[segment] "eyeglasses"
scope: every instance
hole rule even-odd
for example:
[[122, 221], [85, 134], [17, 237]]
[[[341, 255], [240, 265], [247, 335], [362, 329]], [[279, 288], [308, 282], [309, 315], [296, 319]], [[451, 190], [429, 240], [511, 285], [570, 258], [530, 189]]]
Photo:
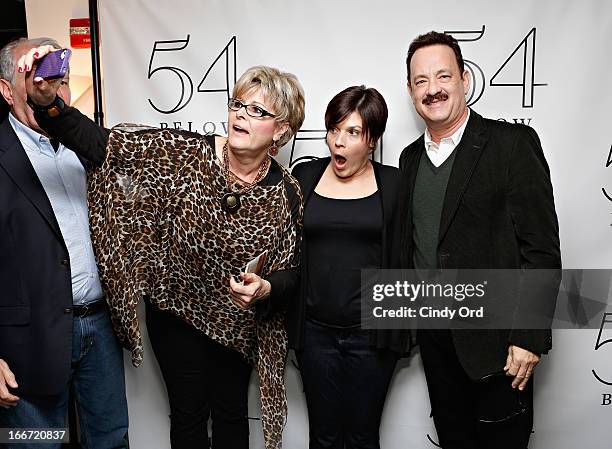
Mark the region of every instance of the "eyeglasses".
[[272, 117], [276, 117], [275, 115], [267, 111], [259, 106], [252, 104], [244, 104], [239, 99], [231, 98], [228, 102], [228, 107], [230, 110], [237, 111], [244, 107], [248, 115], [255, 118], [260, 118], [268, 116]]

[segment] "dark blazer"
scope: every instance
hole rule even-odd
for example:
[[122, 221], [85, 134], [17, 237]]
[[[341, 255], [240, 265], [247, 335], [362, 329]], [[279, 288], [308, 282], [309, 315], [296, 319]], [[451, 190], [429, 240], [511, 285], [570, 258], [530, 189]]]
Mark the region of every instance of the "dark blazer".
[[[382, 268], [399, 268], [399, 248], [396, 240], [399, 235], [398, 204], [399, 171], [394, 167], [386, 166], [373, 161], [373, 166], [383, 213], [382, 246]], [[289, 334], [289, 346], [299, 351], [302, 345], [305, 320], [305, 312], [308, 274], [307, 269], [308, 252], [305, 237], [301, 243], [301, 260], [299, 294], [288, 310]], [[293, 170], [292, 175], [298, 180], [304, 199], [305, 207], [331, 159], [328, 157], [297, 165]], [[408, 353], [411, 345], [411, 336], [409, 330], [377, 330], [371, 332], [370, 340], [371, 346], [381, 349], [389, 349], [402, 354]]]
[[22, 146], [7, 118], [0, 125], [0, 357], [6, 361], [15, 375], [18, 385], [17, 394], [41, 395], [56, 394], [64, 389], [69, 379], [72, 345], [72, 291], [69, 255], [48, 198]]
[[[528, 126], [485, 119], [472, 110], [461, 141], [456, 150], [456, 156], [449, 180], [442, 211], [437, 252], [439, 268], [482, 268], [501, 269], [536, 268], [559, 269], [561, 265], [558, 225], [549, 170], [536, 132]], [[508, 344], [513, 344], [539, 354], [548, 352], [552, 345], [551, 330], [539, 329], [535, 330], [511, 329], [507, 330], [453, 330], [452, 334], [459, 359], [469, 376], [476, 379], [501, 371], [506, 361]], [[400, 157], [401, 184], [400, 203], [401, 225], [401, 260], [403, 268], [413, 268], [413, 242], [412, 197], [417, 171], [421, 157], [426, 157], [423, 135], [404, 149]], [[538, 310], [553, 315], [557, 295], [550, 288], [547, 293], [536, 298], [526, 296], [516, 298], [517, 313], [528, 313], [530, 307], [537, 305]]]

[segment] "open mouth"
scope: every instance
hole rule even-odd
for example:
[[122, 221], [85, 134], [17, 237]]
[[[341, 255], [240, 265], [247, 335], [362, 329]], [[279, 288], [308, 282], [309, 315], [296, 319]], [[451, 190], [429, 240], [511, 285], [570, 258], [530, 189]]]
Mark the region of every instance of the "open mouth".
[[334, 165], [335, 165], [337, 169], [341, 169], [345, 167], [347, 162], [347, 159], [343, 156], [339, 154], [334, 154], [333, 157]]
[[235, 133], [243, 135], [247, 135], [250, 133], [244, 129], [237, 125], [235, 125], [231, 128], [233, 129]]

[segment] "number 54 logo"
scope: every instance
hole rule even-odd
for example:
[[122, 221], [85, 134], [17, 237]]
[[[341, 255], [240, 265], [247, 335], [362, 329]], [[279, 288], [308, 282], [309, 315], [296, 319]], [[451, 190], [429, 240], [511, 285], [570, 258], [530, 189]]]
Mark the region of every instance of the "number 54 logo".
[[[548, 84], [535, 82], [536, 42], [536, 29], [534, 26], [520, 42], [491, 78], [489, 82], [490, 86], [514, 86], [522, 88], [522, 108], [533, 108], [535, 87], [544, 86]], [[485, 90], [486, 80], [483, 70], [473, 61], [464, 58], [465, 67], [470, 73], [473, 81], [467, 96], [468, 105], [472, 106], [481, 98]], [[458, 41], [469, 42], [479, 41], [484, 35], [485, 26], [483, 25], [480, 31], [445, 31], [445, 33], [454, 36]], [[510, 78], [508, 65], [516, 60], [522, 63], [522, 72], [520, 79]]]
[[[532, 108], [534, 103], [534, 88], [548, 85], [543, 83], [536, 83], [535, 78], [536, 46], [536, 29], [534, 26], [519, 43], [491, 78], [489, 82], [489, 86], [513, 86], [522, 88], [522, 108]], [[168, 65], [155, 66], [156, 56], [163, 52], [179, 52], [187, 47], [190, 42], [190, 34], [184, 39], [155, 41], [150, 58], [147, 76], [149, 80], [161, 72], [174, 74], [180, 87], [180, 93], [174, 105], [169, 107], [162, 107], [149, 97], [148, 101], [152, 108], [163, 114], [171, 114], [179, 111], [188, 105], [194, 95], [194, 83], [190, 75], [180, 67]], [[232, 36], [227, 44], [208, 68], [197, 86], [197, 92], [225, 92], [228, 100], [237, 78], [236, 67], [236, 36]], [[486, 81], [484, 73], [478, 64], [468, 59], [464, 59], [465, 67], [470, 73], [473, 81], [467, 96], [468, 105], [473, 106], [482, 96], [485, 89]], [[212, 69], [217, 63], [224, 64], [226, 74], [223, 85], [212, 88], [204, 88], [205, 82]], [[485, 26], [483, 25], [480, 31], [445, 31], [445, 33], [452, 35], [459, 41], [468, 42], [478, 41], [484, 36]], [[513, 78], [514, 72], [509, 70], [508, 65], [516, 60], [523, 65], [520, 79]]]
[[[168, 108], [164, 108], [158, 105], [152, 100], [148, 99], [150, 105], [157, 111], [164, 114], [171, 114], [179, 111], [187, 106], [193, 97], [194, 89], [194, 84], [189, 74], [184, 70], [175, 66], [161, 66], [155, 67], [154, 62], [155, 56], [161, 52], [175, 52], [183, 50], [189, 45], [191, 35], [187, 35], [186, 39], [155, 41], [150, 58], [148, 72], [148, 80], [160, 72], [169, 72], [175, 74], [180, 85], [180, 94], [175, 105]], [[236, 36], [233, 36], [206, 71], [199, 83], [197, 87], [197, 92], [225, 92], [228, 100], [236, 80]], [[213, 68], [221, 59], [225, 64], [225, 81], [224, 85], [213, 88], [204, 88], [206, 79]]]

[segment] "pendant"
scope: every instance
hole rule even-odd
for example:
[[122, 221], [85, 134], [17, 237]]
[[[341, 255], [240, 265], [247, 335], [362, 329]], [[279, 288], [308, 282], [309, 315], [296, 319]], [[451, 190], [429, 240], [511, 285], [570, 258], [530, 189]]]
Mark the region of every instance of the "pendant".
[[223, 195], [221, 202], [221, 208], [225, 211], [231, 213], [235, 213], [239, 209], [241, 205], [240, 200], [240, 194], [232, 192], [228, 192]]

